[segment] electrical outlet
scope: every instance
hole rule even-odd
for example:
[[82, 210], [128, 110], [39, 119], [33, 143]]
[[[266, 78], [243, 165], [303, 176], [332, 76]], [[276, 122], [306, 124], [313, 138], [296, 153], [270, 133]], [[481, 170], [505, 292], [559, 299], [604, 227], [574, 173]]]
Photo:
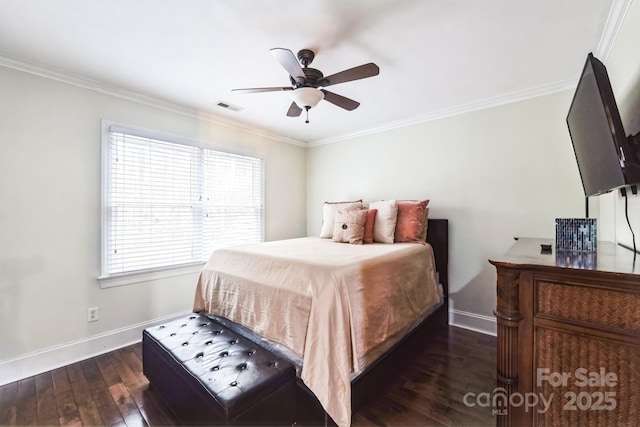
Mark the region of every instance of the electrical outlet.
[[99, 308], [97, 307], [91, 307], [93, 308], [88, 308], [87, 321], [90, 322], [94, 322], [99, 320]]

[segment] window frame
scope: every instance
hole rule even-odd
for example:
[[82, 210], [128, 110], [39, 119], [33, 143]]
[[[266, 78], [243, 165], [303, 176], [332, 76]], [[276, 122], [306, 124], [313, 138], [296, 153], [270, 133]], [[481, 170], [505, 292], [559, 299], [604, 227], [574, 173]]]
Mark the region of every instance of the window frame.
[[265, 174], [266, 168], [264, 156], [255, 152], [223, 145], [207, 144], [194, 140], [176, 135], [124, 124], [109, 120], [102, 120], [101, 129], [101, 172], [100, 217], [101, 236], [100, 247], [100, 271], [97, 279], [101, 288], [105, 288], [149, 281], [185, 275], [199, 273], [206, 262], [205, 260], [195, 262], [113, 274], [108, 274], [106, 270], [108, 261], [108, 231], [107, 220], [109, 204], [108, 198], [111, 175], [111, 166], [109, 153], [110, 143], [110, 134], [113, 128], [120, 132], [144, 138], [155, 139], [160, 141], [215, 151], [233, 155], [252, 157], [261, 160], [261, 176], [260, 201], [262, 209], [261, 216], [261, 230], [260, 241], [265, 241], [265, 199], [266, 191]]

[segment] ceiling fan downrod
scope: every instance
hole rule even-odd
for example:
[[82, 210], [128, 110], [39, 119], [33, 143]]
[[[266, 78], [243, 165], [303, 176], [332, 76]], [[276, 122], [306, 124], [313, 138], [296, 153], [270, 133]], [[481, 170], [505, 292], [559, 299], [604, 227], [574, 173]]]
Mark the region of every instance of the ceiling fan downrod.
[[314, 52], [312, 50], [308, 49], [302, 49], [297, 53], [297, 57], [302, 66], [306, 68], [308, 67], [308, 65], [312, 63], [315, 56]]

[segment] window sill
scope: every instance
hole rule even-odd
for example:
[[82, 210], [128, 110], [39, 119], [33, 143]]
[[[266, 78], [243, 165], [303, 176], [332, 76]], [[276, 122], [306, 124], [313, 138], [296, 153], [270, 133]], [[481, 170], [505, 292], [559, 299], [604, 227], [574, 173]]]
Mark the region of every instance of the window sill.
[[137, 272], [117, 274], [115, 275], [102, 276], [97, 278], [101, 288], [107, 288], [132, 284], [185, 275], [199, 273], [202, 269], [205, 263], [199, 263], [182, 266], [165, 268], [163, 269], [145, 270]]

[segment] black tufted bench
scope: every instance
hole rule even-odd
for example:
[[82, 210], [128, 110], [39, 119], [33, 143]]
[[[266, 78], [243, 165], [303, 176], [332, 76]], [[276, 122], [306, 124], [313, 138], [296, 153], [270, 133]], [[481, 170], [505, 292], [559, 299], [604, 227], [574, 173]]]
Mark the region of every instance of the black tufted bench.
[[291, 363], [277, 356], [202, 314], [194, 314], [182, 319], [146, 329], [143, 333], [143, 371], [151, 386], [160, 393], [182, 423], [193, 425], [227, 424], [246, 425], [292, 425], [294, 420], [296, 385], [295, 369]]

